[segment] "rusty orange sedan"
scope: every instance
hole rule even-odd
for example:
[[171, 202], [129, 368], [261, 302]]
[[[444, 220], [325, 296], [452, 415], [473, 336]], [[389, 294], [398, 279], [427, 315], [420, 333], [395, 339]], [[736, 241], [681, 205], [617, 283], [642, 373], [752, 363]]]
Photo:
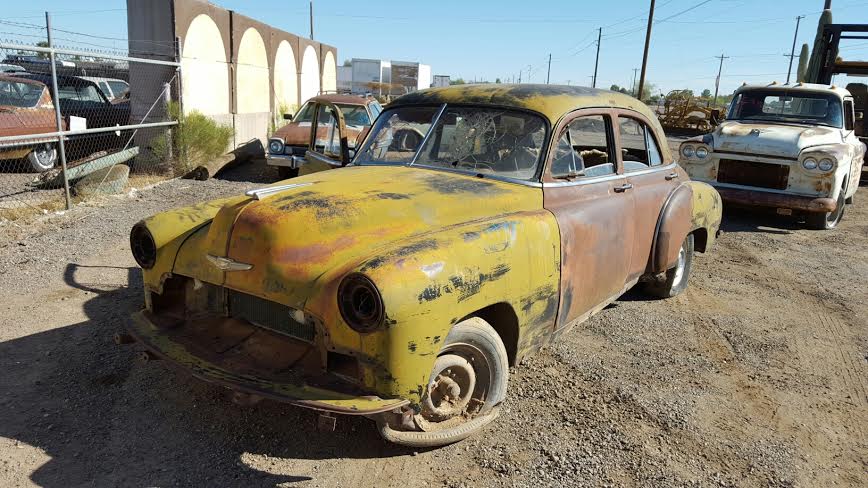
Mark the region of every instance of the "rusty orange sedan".
[[[320, 411], [327, 425], [335, 414], [362, 415], [374, 419], [383, 438], [409, 446], [435, 446], [462, 440], [494, 420], [508, 391], [509, 368], [599, 311], [637, 283], [652, 297], [672, 297], [686, 289], [695, 252], [708, 252], [715, 241], [721, 218], [721, 198], [710, 185], [690, 181], [672, 158], [657, 119], [642, 102], [621, 94], [575, 86], [498, 85], [457, 86], [419, 91], [392, 102], [378, 118], [350, 164], [337, 170], [314, 173], [235, 197], [161, 213], [136, 224], [131, 233], [132, 254], [144, 270], [145, 309], [134, 315], [130, 336], [142, 345], [145, 356], [165, 358], [203, 380], [230, 388], [246, 403], [265, 397]], [[346, 155], [347, 136], [338, 132], [339, 152]], [[308, 149], [308, 158], [325, 157]]]

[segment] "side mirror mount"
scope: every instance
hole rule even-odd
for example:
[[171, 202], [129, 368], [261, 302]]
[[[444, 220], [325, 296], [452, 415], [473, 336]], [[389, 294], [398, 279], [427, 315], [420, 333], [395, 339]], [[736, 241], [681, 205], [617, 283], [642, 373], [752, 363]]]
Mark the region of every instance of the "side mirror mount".
[[715, 125], [721, 124], [720, 123], [722, 119], [721, 116], [721, 111], [718, 109], [713, 109], [710, 114], [710, 121]]
[[291, 121], [293, 117], [293, 115], [288, 113], [284, 113], [283, 116], [283, 120]]
[[857, 112], [855, 115], [855, 120], [859, 121], [864, 120], [864, 112]]

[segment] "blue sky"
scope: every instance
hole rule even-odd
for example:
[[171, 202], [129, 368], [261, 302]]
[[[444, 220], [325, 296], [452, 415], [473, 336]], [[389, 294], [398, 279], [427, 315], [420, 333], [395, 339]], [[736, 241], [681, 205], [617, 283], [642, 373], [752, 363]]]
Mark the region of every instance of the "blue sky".
[[[619, 2], [552, 0], [547, 2], [442, 0], [425, 4], [390, 0], [355, 1], [315, 0], [315, 39], [337, 46], [340, 60], [355, 57], [418, 61], [432, 65], [434, 73], [471, 79], [507, 80], [523, 70], [522, 80], [536, 82], [545, 82], [547, 55], [552, 54], [551, 82], [589, 85], [594, 65], [596, 28], [603, 27], [598, 86], [631, 85], [634, 68], [640, 68], [649, 0], [623, 0]], [[676, 88], [713, 89], [719, 61], [714, 56], [726, 54], [720, 93], [729, 93], [744, 81], [761, 82], [785, 79], [796, 15], [804, 15], [797, 45], [812, 43], [823, 0], [657, 0], [647, 79], [663, 91]], [[122, 39], [126, 37], [125, 0], [39, 0], [32, 2], [5, 2], [1, 19], [8, 22], [41, 23], [43, 10], [52, 11], [56, 28]], [[297, 34], [308, 35], [307, 0], [219, 0], [217, 4]], [[868, 23], [868, 0], [832, 0], [835, 23]], [[851, 41], [845, 48], [844, 55], [868, 60], [868, 41]], [[31, 33], [26, 27], [0, 23], [0, 39]], [[67, 35], [74, 40], [122, 48], [122, 41]]]

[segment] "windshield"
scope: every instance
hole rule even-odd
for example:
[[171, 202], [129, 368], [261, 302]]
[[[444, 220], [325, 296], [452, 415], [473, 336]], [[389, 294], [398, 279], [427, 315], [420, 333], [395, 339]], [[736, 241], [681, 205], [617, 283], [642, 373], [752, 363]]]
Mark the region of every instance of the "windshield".
[[824, 125], [839, 128], [843, 126], [842, 102], [836, 95], [819, 93], [772, 90], [751, 90], [739, 94], [732, 102], [728, 120], [782, 122]]
[[543, 119], [538, 116], [514, 110], [486, 107], [447, 107], [435, 122], [436, 114], [440, 111], [440, 107], [404, 107], [384, 112], [378, 119], [368, 143], [354, 161], [358, 164], [384, 162], [411, 163], [431, 167], [463, 170], [477, 174], [492, 174], [503, 177], [525, 180], [530, 180], [535, 177], [544, 144], [546, 128]]
[[[371, 121], [366, 109], [363, 105], [355, 105], [337, 104], [343, 115], [347, 126], [359, 128], [370, 125]], [[306, 103], [298, 112], [292, 121], [300, 123], [305, 122], [311, 123], [313, 117], [313, 103]], [[330, 121], [331, 115], [326, 112], [323, 105], [321, 106], [320, 113], [320, 125], [327, 125]]]
[[43, 90], [42, 85], [19, 82], [7, 81], [0, 81], [0, 105], [26, 108], [36, 106], [42, 94]]

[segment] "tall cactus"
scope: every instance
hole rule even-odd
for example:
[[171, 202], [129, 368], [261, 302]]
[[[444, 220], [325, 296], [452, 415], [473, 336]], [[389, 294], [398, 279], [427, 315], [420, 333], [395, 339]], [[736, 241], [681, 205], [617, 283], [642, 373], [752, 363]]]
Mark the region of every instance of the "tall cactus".
[[802, 47], [799, 57], [799, 61], [797, 69], [797, 81], [802, 83], [806, 82], [806, 78], [809, 59], [810, 54], [808, 45], [806, 42]]
[[820, 75], [820, 70], [823, 63], [824, 45], [823, 31], [825, 26], [832, 23], [832, 11], [828, 9], [823, 11], [818, 23], [818, 27], [810, 59], [805, 74], [805, 81], [812, 82], [817, 82]]

